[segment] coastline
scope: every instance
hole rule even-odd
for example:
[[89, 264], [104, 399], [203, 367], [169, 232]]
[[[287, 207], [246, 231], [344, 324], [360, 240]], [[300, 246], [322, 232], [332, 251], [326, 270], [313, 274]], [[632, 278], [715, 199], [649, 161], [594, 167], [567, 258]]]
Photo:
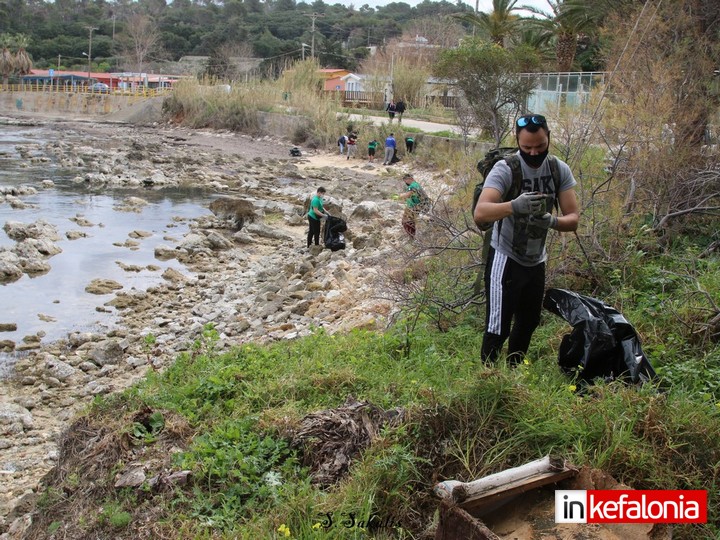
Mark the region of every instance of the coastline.
[[[194, 130], [168, 125], [144, 126], [98, 122], [91, 119], [56, 121], [54, 115], [39, 113], [8, 116], [13, 121], [79, 130], [107, 150], [107, 162], [127, 154], [132, 144], [142, 140], [143, 161], [124, 161], [141, 176], [160, 168], [165, 177], [187, 182], [187, 176], [223, 197], [252, 199], [258, 218], [240, 231], [231, 231], [220, 217], [197, 216], [185, 238], [156, 257], [174, 256], [193, 273], [164, 272], [162, 283], [145, 291], [117, 291], [105, 305], [118, 312], [119, 325], [105, 334], [74, 333], [65, 340], [44, 344], [16, 361], [14, 377], [0, 382], [0, 416], [4, 433], [0, 440], [0, 476], [7, 487], [0, 499], [0, 524], [9, 525], [27, 501], [36, 497], [38, 481], [56, 464], [58, 437], [71, 420], [95, 396], [122, 390], [142, 379], [149, 370], [162, 370], [212, 323], [219, 332], [221, 349], [247, 342], [292, 339], [310, 333], [312, 327], [322, 327], [330, 333], [358, 328], [383, 329], [395, 308], [392, 300], [382, 297], [388, 257], [396, 256], [404, 239], [399, 224], [402, 207], [389, 197], [398, 190], [399, 170], [370, 165], [360, 159], [349, 161], [335, 153], [311, 152], [296, 160], [288, 156], [289, 143], [269, 136], [257, 139], [233, 133]], [[320, 183], [328, 189], [331, 208], [348, 218], [348, 248], [341, 251], [304, 249], [306, 222], [302, 215], [303, 200]], [[148, 347], [148, 336], [154, 337], [154, 347]], [[194, 167], [188, 167], [187, 157], [194, 159]]]

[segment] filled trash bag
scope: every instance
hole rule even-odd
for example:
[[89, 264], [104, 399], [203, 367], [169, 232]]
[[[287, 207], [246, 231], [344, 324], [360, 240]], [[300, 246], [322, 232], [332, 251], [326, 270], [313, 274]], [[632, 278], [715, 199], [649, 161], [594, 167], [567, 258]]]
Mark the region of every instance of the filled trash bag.
[[566, 320], [574, 329], [563, 337], [558, 356], [558, 363], [565, 373], [577, 371], [580, 379], [589, 382], [601, 378], [607, 381], [619, 379], [636, 384], [641, 384], [656, 377], [656, 373], [642, 350], [638, 336], [634, 328], [618, 311], [598, 300], [568, 290], [551, 288], [547, 290], [543, 304], [546, 309]]
[[324, 228], [323, 242], [326, 247], [332, 251], [337, 251], [346, 247], [345, 239], [343, 233], [347, 231], [347, 226], [346, 221], [341, 218], [329, 215], [328, 216]]

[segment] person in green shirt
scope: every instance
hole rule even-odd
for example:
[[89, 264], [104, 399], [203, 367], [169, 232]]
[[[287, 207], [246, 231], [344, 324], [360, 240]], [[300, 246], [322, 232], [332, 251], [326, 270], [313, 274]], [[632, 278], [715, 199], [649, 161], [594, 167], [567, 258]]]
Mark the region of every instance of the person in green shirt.
[[405, 139], [406, 151], [408, 153], [412, 153], [414, 149], [414, 144], [415, 142], [413, 137], [408, 135]]
[[375, 154], [378, 145], [378, 141], [374, 139], [368, 143], [368, 158], [369, 162], [374, 162]]
[[308, 213], [309, 230], [307, 237], [307, 247], [309, 248], [314, 241], [314, 245], [319, 245], [319, 240], [321, 225], [321, 219], [326, 218], [327, 214], [323, 206], [322, 196], [326, 193], [326, 189], [323, 187], [318, 187], [316, 192], [311, 201]]
[[421, 201], [420, 196], [421, 186], [414, 178], [412, 174], [404, 174], [403, 179], [406, 185], [406, 191], [397, 197], [405, 199], [405, 208], [402, 219], [402, 226], [409, 236], [414, 239], [416, 232], [416, 218], [419, 209], [418, 206]]

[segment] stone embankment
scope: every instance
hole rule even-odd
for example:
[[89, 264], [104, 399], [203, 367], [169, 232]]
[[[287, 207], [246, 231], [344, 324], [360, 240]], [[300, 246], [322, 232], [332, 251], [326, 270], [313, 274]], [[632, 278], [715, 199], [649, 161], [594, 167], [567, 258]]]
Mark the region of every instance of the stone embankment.
[[[391, 264], [400, 261], [399, 246], [405, 242], [399, 222], [403, 206], [391, 197], [403, 187], [397, 170], [320, 155], [292, 160], [287, 154], [288, 145], [274, 139], [259, 140], [239, 135], [189, 131], [166, 127], [138, 129], [120, 126], [74, 126], [83, 137], [61, 137], [45, 145], [26, 145], [19, 152], [33, 159], [49, 159], [67, 169], [78, 169], [74, 182], [107, 188], [182, 185], [204, 188], [222, 197], [207, 214], [192, 219], [189, 233], [181, 238], [166, 237], [154, 254], [159, 261], [173, 257], [184, 264], [184, 270], [168, 269], [162, 274], [163, 282], [146, 290], [127, 290], [99, 275], [88, 287], [88, 293], [115, 293], [100, 309], [115, 310], [121, 322], [106, 334], [72, 332], [62, 341], [44, 344], [39, 336], [27, 336], [11, 380], [0, 381], [0, 476], [4, 488], [0, 494], [0, 532], [21, 522], [22, 503], [34, 499], [39, 479], [57, 462], [56, 440], [64, 427], [93, 397], [122, 389], [141, 379], [149, 369], [161, 370], [182, 352], [188, 350], [210, 324], [218, 332], [220, 350], [251, 341], [286, 340], [309, 334], [313, 327], [324, 327], [329, 333], [358, 328], [383, 328], [395, 307], [383, 292]], [[52, 226], [40, 221], [29, 224], [7, 222], [4, 228], [17, 245], [0, 251], [0, 269], [9, 288], [18, 271], [51, 270], [53, 253], [63, 241]], [[334, 252], [317, 247], [305, 248], [306, 224], [302, 209], [307, 198], [320, 185], [326, 186], [331, 213], [348, 218], [347, 249]], [[0, 204], [22, 207], [24, 194], [33, 193], [28, 186], [17, 186], [0, 194]], [[124, 199], [116, 211], [132, 211], [145, 203], [140, 192]], [[137, 230], [127, 242], [141, 242], [148, 233]], [[237, 231], [238, 212], [242, 214], [243, 227]], [[17, 347], [6, 342], [7, 350]]]

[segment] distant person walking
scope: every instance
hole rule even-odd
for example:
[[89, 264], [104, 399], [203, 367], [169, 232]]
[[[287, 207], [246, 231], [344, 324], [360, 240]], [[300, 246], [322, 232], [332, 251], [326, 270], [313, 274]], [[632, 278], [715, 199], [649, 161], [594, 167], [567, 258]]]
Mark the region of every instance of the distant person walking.
[[403, 113], [404, 113], [406, 109], [406, 105], [404, 101], [403, 100], [399, 100], [396, 104], [396, 112], [398, 116], [398, 123], [402, 122]]
[[318, 187], [316, 193], [312, 198], [307, 216], [308, 216], [309, 228], [307, 239], [307, 247], [309, 248], [314, 241], [314, 245], [319, 245], [319, 240], [321, 225], [321, 219], [326, 218], [328, 214], [326, 212], [323, 206], [323, 200], [322, 198], [326, 191], [325, 187]]
[[378, 145], [379, 144], [377, 140], [373, 139], [368, 144], [368, 161], [370, 162], [374, 162], [376, 150]]
[[392, 100], [391, 99], [386, 108], [386, 112], [388, 113], [389, 121], [391, 124], [395, 116], [396, 110], [396, 105], [394, 101]]
[[396, 141], [393, 133], [389, 133], [391, 134], [386, 138], [385, 143], [385, 149], [384, 160], [383, 165], [387, 165], [391, 164], [394, 154], [396, 147]]

